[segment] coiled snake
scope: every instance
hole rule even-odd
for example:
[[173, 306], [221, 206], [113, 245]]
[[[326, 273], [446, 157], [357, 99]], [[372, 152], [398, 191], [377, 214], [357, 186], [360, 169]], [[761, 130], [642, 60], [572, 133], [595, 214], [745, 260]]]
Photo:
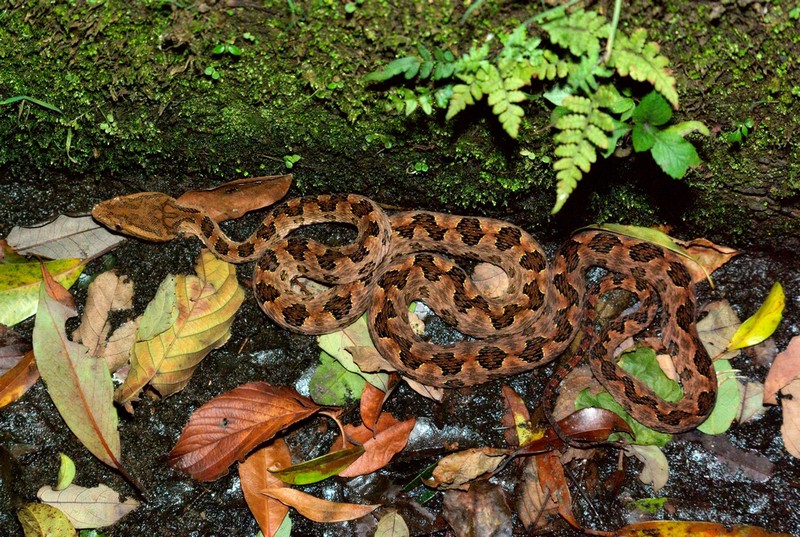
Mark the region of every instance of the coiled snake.
[[[540, 245], [521, 228], [499, 220], [417, 211], [388, 215], [368, 198], [356, 195], [322, 195], [293, 199], [273, 209], [256, 231], [243, 242], [232, 241], [201, 209], [181, 206], [173, 198], [159, 193], [141, 193], [105, 201], [95, 207], [92, 216], [110, 228], [147, 240], [164, 241], [185, 233], [197, 236], [220, 258], [235, 263], [257, 260], [253, 282], [254, 295], [262, 309], [280, 326], [304, 334], [325, 334], [349, 325], [367, 310], [370, 333], [378, 351], [402, 373], [428, 385], [451, 387], [471, 385], [526, 371], [550, 362], [566, 349], [582, 325], [589, 325], [586, 313], [592, 293], [587, 292], [586, 269], [597, 266], [609, 271], [600, 288], [622, 287], [639, 295], [640, 309], [605, 325], [588, 345], [587, 357], [597, 379], [638, 421], [663, 432], [681, 432], [697, 426], [710, 414], [716, 398], [716, 379], [711, 360], [698, 338], [694, 323], [696, 306], [689, 273], [678, 255], [650, 243], [600, 230], [580, 231], [559, 247], [550, 266]], [[678, 402], [664, 402], [649, 388], [620, 368], [609, 356], [622, 341], [651, 323], [661, 300], [661, 333], [666, 350], [671, 354], [685, 394]], [[473, 339], [443, 346], [428, 342], [413, 333], [408, 322], [408, 305], [417, 299], [426, 303], [440, 318]], [[509, 277], [508, 291], [498, 298], [484, 297], [452, 256], [484, 261], [500, 266]], [[307, 238], [288, 235], [297, 227], [324, 222], [343, 222], [357, 227], [357, 240], [342, 247], [333, 248]], [[308, 296], [291, 285], [302, 277], [332, 285], [327, 290]]]

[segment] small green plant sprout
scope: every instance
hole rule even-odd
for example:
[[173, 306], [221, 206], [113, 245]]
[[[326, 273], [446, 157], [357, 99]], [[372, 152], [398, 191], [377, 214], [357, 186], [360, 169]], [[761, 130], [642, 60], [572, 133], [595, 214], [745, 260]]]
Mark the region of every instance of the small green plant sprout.
[[390, 149], [394, 146], [395, 138], [390, 135], [386, 135], [378, 133], [374, 133], [365, 135], [365, 140], [369, 143], [376, 141], [382, 144], [385, 149]]
[[743, 142], [747, 137], [755, 125], [753, 118], [747, 118], [746, 120], [737, 122], [733, 130], [723, 133], [724, 139], [729, 143], [735, 144]]
[[346, 13], [348, 14], [352, 14], [353, 13], [363, 4], [364, 0], [354, 0], [346, 3], [344, 8]]
[[[387, 108], [409, 115], [419, 109], [429, 115], [437, 108], [446, 109], [446, 119], [450, 119], [466, 108], [484, 99], [508, 135], [515, 139], [519, 137], [528, 103], [548, 101], [556, 106], [552, 114], [556, 146], [552, 165], [557, 181], [557, 197], [552, 213], [558, 212], [583, 176], [597, 159], [598, 152], [605, 157], [612, 154], [618, 140], [635, 129], [640, 139], [639, 147], [647, 146], [658, 163], [672, 177], [683, 176], [687, 167], [698, 163], [696, 150], [682, 138], [691, 131], [708, 132], [698, 121], [665, 127], [678, 103], [675, 79], [668, 68], [669, 60], [661, 54], [659, 45], [647, 39], [647, 31], [639, 28], [628, 34], [617, 28], [618, 12], [622, 2], [616, 0], [614, 20], [610, 23], [599, 13], [579, 8], [569, 11], [572, 1], [539, 14], [499, 38], [499, 44], [489, 41], [473, 44], [467, 53], [459, 56], [448, 50], [428, 49], [418, 44], [417, 54], [399, 58], [366, 76], [366, 81], [383, 82], [402, 75], [405, 85], [390, 91]], [[635, 118], [636, 102], [628, 92], [632, 82], [650, 85], [660, 100], [643, 98]], [[527, 33], [530, 23], [538, 24], [546, 40]], [[677, 157], [664, 155], [673, 150], [679, 150]]]
[[301, 156], [296, 154], [292, 154], [290, 155], [284, 155], [283, 160], [284, 164], [287, 169], [291, 169], [301, 158]]
[[234, 40], [232, 38], [229, 42], [217, 44], [212, 50], [212, 55], [223, 55], [227, 54], [236, 57], [240, 56], [242, 53], [241, 49], [237, 46], [233, 44]]
[[428, 171], [428, 166], [425, 160], [421, 160], [414, 163], [413, 166], [410, 166], [408, 172], [411, 175], [424, 173]]
[[242, 36], [242, 38], [251, 42], [251, 43], [255, 43], [256, 41], [256, 39], [254, 35], [249, 32], [245, 32]]
[[204, 75], [215, 80], [219, 80], [221, 76], [220, 72], [217, 69], [215, 65], [210, 65], [206, 67], [204, 71]]

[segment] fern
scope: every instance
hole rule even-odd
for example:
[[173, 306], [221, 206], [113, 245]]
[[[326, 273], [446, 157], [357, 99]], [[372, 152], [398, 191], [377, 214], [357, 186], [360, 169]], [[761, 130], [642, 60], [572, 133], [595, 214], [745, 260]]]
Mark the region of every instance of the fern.
[[[645, 129], [641, 117], [654, 107], [651, 103], [639, 109], [632, 98], [622, 95], [615, 84], [626, 77], [639, 82], [649, 82], [675, 109], [679, 106], [675, 79], [668, 68], [668, 59], [660, 53], [659, 44], [647, 40], [647, 32], [641, 28], [628, 35], [611, 27], [600, 13], [578, 9], [568, 13], [565, 8], [559, 7], [535, 17], [548, 39], [528, 35], [527, 24], [523, 23], [499, 40], [503, 47], [492, 49], [489, 41], [471, 46], [468, 52], [458, 58], [449, 51], [418, 46], [418, 55], [396, 59], [379, 71], [367, 75], [367, 80], [382, 82], [401, 75], [407, 80], [415, 79], [422, 84], [414, 89], [404, 88], [389, 96], [390, 107], [407, 115], [419, 110], [431, 115], [435, 107], [445, 109], [448, 120], [484, 98], [508, 135], [516, 139], [519, 135], [525, 113], [523, 105], [530, 97], [522, 90], [537, 80], [549, 88], [535, 88], [532, 92], [558, 105], [553, 113], [556, 145], [553, 167], [557, 180], [557, 197], [553, 213], [560, 209], [579, 181], [597, 160], [599, 150], [605, 158], [611, 154], [620, 138], [630, 133], [637, 146], [646, 135], [652, 135], [653, 143], [646, 150], [656, 147], [655, 141], [658, 137], [657, 163], [671, 176], [680, 176], [699, 159], [693, 149], [673, 127], [660, 128], [648, 114]], [[599, 57], [613, 30], [615, 44], [605, 64]], [[632, 118], [635, 109], [640, 111]]]
[[620, 32], [616, 38], [616, 47], [609, 59], [608, 64], [616, 69], [621, 76], [629, 76], [633, 79], [640, 82], [646, 81], [652, 84], [654, 88], [666, 98], [674, 108], [678, 108], [678, 97], [675, 85], [676, 81], [667, 67], [669, 59], [660, 54], [660, 47], [656, 42], [646, 42], [647, 32], [643, 29], [636, 29], [629, 38]]

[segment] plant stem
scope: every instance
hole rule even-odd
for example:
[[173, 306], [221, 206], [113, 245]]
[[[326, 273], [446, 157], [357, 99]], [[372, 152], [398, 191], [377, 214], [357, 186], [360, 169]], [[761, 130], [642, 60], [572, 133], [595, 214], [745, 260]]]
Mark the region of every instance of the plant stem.
[[614, 12], [613, 13], [611, 25], [609, 31], [609, 37], [606, 45], [606, 49], [603, 60], [603, 63], [608, 62], [612, 52], [615, 35], [619, 20], [620, 12], [621, 12], [622, 0], [615, 0]]

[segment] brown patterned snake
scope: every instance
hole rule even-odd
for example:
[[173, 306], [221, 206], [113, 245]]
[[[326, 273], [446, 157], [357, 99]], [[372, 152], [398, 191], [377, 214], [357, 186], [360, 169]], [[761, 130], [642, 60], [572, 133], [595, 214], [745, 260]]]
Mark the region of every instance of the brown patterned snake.
[[[593, 293], [587, 292], [586, 269], [596, 266], [609, 270], [596, 293], [618, 286], [638, 294], [640, 309], [605, 325], [588, 346], [587, 357], [599, 381], [637, 420], [663, 432], [681, 432], [697, 426], [709, 415], [716, 398], [716, 380], [712, 362], [698, 338], [695, 326], [695, 303], [690, 275], [678, 255], [650, 243], [598, 230], [578, 232], [559, 248], [550, 267], [539, 244], [522, 229], [499, 220], [416, 211], [388, 215], [369, 199], [355, 195], [324, 195], [294, 199], [274, 209], [248, 239], [238, 243], [226, 237], [214, 221], [197, 208], [180, 206], [172, 197], [157, 193], [141, 193], [105, 201], [94, 208], [93, 216], [108, 227], [146, 240], [165, 241], [184, 233], [198, 236], [219, 258], [236, 263], [258, 259], [253, 280], [254, 295], [262, 309], [280, 326], [305, 334], [329, 333], [350, 324], [367, 310], [371, 336], [380, 353], [402, 373], [430, 386], [460, 387], [526, 371], [550, 362], [566, 349], [582, 324], [595, 333], [585, 314]], [[685, 396], [674, 404], [660, 399], [651, 389], [622, 370], [609, 355], [624, 340], [652, 322], [661, 299], [661, 331], [665, 348], [672, 356]], [[413, 333], [408, 323], [408, 305], [417, 299], [426, 303], [439, 317], [473, 339], [443, 346], [428, 342]], [[484, 298], [464, 271], [451, 260], [452, 256], [490, 262], [502, 268], [510, 278], [507, 292], [498, 298]], [[289, 235], [296, 227], [323, 222], [344, 222], [358, 228], [356, 241], [336, 249], [310, 239]], [[332, 285], [328, 290], [311, 295], [291, 285], [302, 277]]]

